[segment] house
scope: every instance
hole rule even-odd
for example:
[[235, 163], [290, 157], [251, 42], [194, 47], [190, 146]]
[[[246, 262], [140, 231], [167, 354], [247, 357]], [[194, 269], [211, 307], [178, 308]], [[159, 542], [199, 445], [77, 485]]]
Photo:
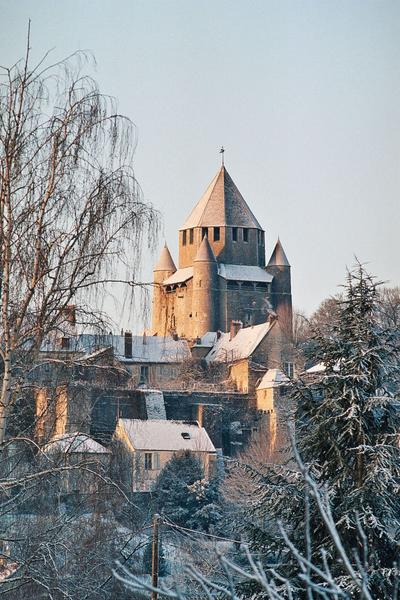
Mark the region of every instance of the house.
[[235, 385], [237, 390], [244, 393], [254, 393], [257, 383], [262, 375], [269, 369], [284, 369], [289, 375], [293, 375], [293, 365], [291, 361], [292, 353], [291, 345], [287, 343], [286, 336], [278, 319], [271, 316], [267, 322], [245, 328], [241, 321], [232, 321], [229, 333], [219, 333], [215, 343], [206, 356], [205, 360], [210, 364], [217, 363], [224, 363], [229, 365], [230, 379]]
[[216, 457], [216, 450], [205, 429], [196, 422], [191, 422], [168, 420], [159, 420], [119, 419], [115, 430], [114, 439], [119, 450], [115, 451], [118, 465], [122, 466], [121, 473], [128, 477], [126, 483], [130, 484], [131, 491], [140, 492], [151, 491], [158, 475], [175, 453], [182, 451], [192, 451], [202, 463], [206, 479], [213, 474]]

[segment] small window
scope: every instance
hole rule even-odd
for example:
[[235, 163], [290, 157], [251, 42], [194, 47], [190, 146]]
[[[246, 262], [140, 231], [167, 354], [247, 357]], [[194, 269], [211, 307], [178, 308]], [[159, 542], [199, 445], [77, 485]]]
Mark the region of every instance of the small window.
[[257, 230], [258, 242], [259, 245], [263, 246], [264, 244], [264, 232], [260, 230]]
[[182, 432], [181, 434], [182, 438], [187, 440], [190, 439], [191, 439], [190, 434], [191, 433], [186, 432]]
[[249, 230], [247, 228], [243, 228], [243, 241], [246, 243], [248, 243], [249, 239]]
[[202, 240], [206, 235], [208, 238], [208, 227], [203, 227], [202, 230]]
[[189, 242], [192, 246], [194, 239], [194, 231], [195, 230], [191, 229], [189, 231]]
[[65, 336], [61, 338], [61, 348], [66, 350], [69, 349], [70, 349], [70, 338]]
[[219, 241], [220, 239], [220, 227], [214, 227], [214, 235], [213, 237], [214, 241]]
[[232, 230], [232, 240], [235, 242], [237, 242], [238, 236], [238, 229], [237, 227], [233, 227]]
[[144, 457], [145, 461], [145, 470], [152, 470], [153, 468], [152, 453], [145, 453]]
[[153, 469], [158, 470], [160, 469], [160, 457], [159, 453], [153, 453], [153, 457], [152, 455], [153, 461]]
[[185, 229], [182, 233], [182, 243], [184, 247], [186, 245], [187, 237], [187, 233]]
[[149, 372], [149, 368], [146, 364], [146, 366], [141, 365], [143, 366], [140, 366], [140, 383], [142, 384], [147, 382], [148, 380]]
[[293, 378], [294, 374], [294, 367], [293, 363], [289, 362], [284, 362], [283, 365], [283, 370], [286, 375], [290, 378]]

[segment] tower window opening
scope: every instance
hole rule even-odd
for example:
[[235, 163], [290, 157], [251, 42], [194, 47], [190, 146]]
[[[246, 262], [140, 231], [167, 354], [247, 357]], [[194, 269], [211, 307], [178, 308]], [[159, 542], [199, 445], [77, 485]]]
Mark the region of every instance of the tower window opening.
[[243, 241], [246, 243], [248, 243], [249, 239], [249, 230], [247, 228], [243, 228]]
[[202, 230], [202, 240], [206, 235], [208, 238], [208, 227], [203, 227]]
[[187, 232], [185, 229], [182, 233], [182, 245], [185, 246], [187, 241]]
[[219, 241], [220, 239], [220, 227], [214, 227], [214, 235], [213, 237], [214, 241]]
[[260, 230], [257, 230], [258, 236], [258, 244], [261, 246], [265, 245], [264, 244], [264, 232]]
[[237, 227], [233, 227], [232, 230], [232, 241], [237, 242], [238, 236], [238, 229]]
[[192, 246], [194, 239], [194, 233], [193, 229], [190, 229], [189, 232], [189, 244], [191, 244]]

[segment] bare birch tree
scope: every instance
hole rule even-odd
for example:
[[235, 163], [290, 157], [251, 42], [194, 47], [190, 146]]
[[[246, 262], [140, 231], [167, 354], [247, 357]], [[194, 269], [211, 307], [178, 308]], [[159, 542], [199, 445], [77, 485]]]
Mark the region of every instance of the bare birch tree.
[[134, 127], [129, 119], [116, 113], [114, 100], [100, 93], [94, 80], [80, 72], [85, 55], [77, 53], [55, 64], [47, 65], [48, 55], [36, 65], [31, 64], [29, 34], [25, 58], [11, 67], [1, 67], [0, 74], [0, 355], [0, 444], [5, 440], [7, 415], [23, 382], [26, 370], [47, 335], [68, 326], [68, 306], [73, 303], [82, 321], [92, 323], [97, 319], [93, 310], [85, 308], [88, 291], [103, 291], [105, 284], [119, 281], [114, 272], [117, 261], [124, 266], [126, 275], [119, 278], [133, 283], [137, 280], [142, 240], [153, 243], [158, 221], [156, 212], [143, 199], [132, 168], [132, 159], [135, 143]]

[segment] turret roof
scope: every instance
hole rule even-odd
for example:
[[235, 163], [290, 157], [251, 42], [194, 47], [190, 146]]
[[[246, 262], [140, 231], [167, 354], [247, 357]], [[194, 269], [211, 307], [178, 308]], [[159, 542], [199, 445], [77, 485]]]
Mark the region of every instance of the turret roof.
[[158, 261], [153, 271], [163, 271], [174, 272], [176, 271], [176, 267], [173, 260], [169, 250], [166, 243], [162, 250]]
[[260, 225], [244, 199], [224, 166], [222, 166], [197, 204], [181, 228], [185, 229], [198, 227], [219, 226], [235, 226], [262, 229]]
[[207, 237], [208, 236], [204, 236], [193, 262], [216, 262], [216, 259]]
[[289, 262], [284, 251], [282, 244], [278, 238], [277, 242], [268, 263], [268, 266], [290, 266]]

